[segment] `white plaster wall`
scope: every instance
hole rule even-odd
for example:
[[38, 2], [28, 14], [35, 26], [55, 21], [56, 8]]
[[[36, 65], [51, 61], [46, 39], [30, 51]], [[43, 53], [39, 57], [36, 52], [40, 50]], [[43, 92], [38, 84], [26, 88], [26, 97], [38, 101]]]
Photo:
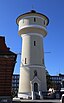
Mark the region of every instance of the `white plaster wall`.
[[30, 93], [31, 92], [30, 79], [30, 68], [26, 67], [21, 67], [20, 70], [20, 75], [19, 88], [19, 92], [22, 93]]
[[[43, 65], [44, 54], [43, 49], [43, 41], [42, 43], [43, 38], [39, 35], [41, 34], [35, 35], [35, 33], [31, 33], [33, 34], [24, 34], [24, 36], [22, 36], [22, 60], [21, 60], [23, 65], [30, 65], [33, 64], [39, 65]], [[34, 41], [36, 41], [36, 46], [34, 46]], [[26, 64], [25, 63], [25, 57], [27, 62]]]

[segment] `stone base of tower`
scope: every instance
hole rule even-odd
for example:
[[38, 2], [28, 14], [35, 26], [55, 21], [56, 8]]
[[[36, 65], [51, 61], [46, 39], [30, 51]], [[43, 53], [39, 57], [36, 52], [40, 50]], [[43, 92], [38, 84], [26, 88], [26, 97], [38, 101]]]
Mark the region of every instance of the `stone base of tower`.
[[33, 99], [31, 100], [41, 99], [39, 100], [43, 99], [43, 96], [41, 91], [37, 92], [39, 93], [32, 91], [32, 93], [18, 93], [18, 98], [23, 99]]
[[18, 98], [23, 99], [31, 99], [31, 93], [18, 93]]
[[[41, 100], [42, 96], [42, 92], [46, 92], [47, 91], [46, 78], [46, 73], [44, 67], [40, 66], [32, 66], [30, 67], [22, 67], [20, 70], [20, 74], [19, 87], [18, 97], [20, 98], [27, 99], [32, 99], [32, 100], [36, 99], [40, 97]], [[20, 79], [23, 78], [22, 80]]]

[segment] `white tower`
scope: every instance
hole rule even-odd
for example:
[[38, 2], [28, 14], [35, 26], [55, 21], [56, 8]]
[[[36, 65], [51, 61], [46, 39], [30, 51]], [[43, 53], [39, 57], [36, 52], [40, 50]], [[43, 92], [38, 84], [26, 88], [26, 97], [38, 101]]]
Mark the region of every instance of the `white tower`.
[[42, 94], [40, 93], [47, 90], [46, 79], [46, 74], [44, 62], [44, 55], [43, 44], [42, 40], [43, 42], [43, 37], [45, 37], [47, 33], [46, 26], [48, 25], [49, 21], [49, 19], [44, 15], [33, 10], [32, 11], [21, 15], [17, 18], [17, 23], [19, 26], [19, 30], [18, 32], [19, 34], [22, 38], [22, 53], [21, 53], [22, 55], [20, 67], [20, 72], [19, 87], [18, 97], [21, 98], [27, 98], [32, 97], [32, 99], [36, 98], [36, 94], [40, 94], [38, 95]]

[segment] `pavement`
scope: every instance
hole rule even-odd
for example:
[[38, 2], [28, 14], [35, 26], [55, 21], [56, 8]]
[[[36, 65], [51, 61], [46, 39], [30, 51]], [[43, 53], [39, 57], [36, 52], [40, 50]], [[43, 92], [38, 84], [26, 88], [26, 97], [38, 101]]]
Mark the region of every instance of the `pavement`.
[[59, 100], [23, 100], [19, 99], [21, 100], [17, 99], [19, 100], [13, 100], [12, 103], [61, 103], [61, 101]]

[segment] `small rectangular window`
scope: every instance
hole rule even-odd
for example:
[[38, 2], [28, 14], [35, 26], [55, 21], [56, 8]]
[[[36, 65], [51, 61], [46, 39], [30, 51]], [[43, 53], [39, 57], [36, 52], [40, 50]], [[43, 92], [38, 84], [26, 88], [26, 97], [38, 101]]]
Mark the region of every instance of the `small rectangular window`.
[[34, 41], [34, 46], [36, 46], [36, 41]]
[[23, 18], [23, 22], [24, 24], [24, 20]]
[[26, 57], [25, 60], [25, 65], [27, 62], [26, 61]]
[[34, 18], [34, 22], [36, 22], [36, 18]]
[[42, 63], [44, 64], [44, 59], [42, 59]]
[[45, 19], [44, 21], [44, 26], [45, 24]]

